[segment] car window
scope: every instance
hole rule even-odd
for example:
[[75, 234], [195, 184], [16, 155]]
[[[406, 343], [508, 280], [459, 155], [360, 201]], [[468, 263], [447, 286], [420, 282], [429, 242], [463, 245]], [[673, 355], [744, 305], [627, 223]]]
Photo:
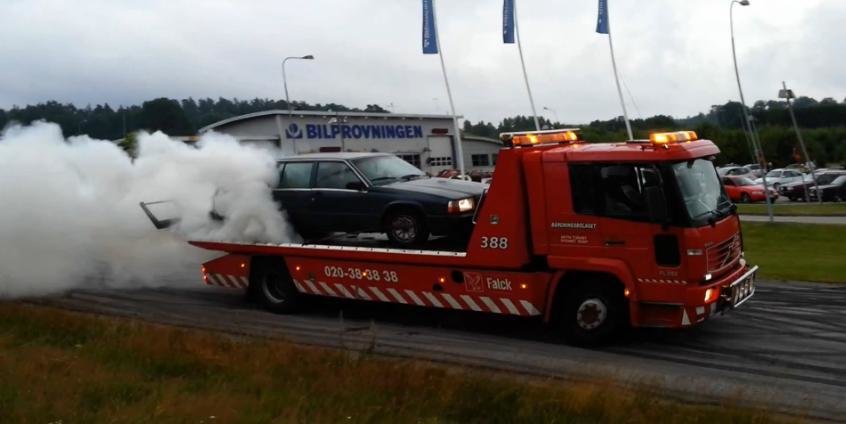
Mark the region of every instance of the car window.
[[723, 180], [723, 184], [729, 186], [733, 186], [735, 185], [732, 179], [728, 178], [724, 178]]
[[772, 171], [766, 175], [769, 177], [778, 178], [782, 176], [782, 171]]
[[310, 183], [313, 163], [309, 162], [291, 162], [285, 164], [281, 172], [280, 180], [278, 186], [279, 189], [302, 188], [310, 188]]
[[348, 165], [342, 162], [318, 162], [317, 177], [315, 184], [315, 188], [339, 189], [348, 189], [348, 183], [360, 183], [360, 180]]
[[571, 190], [574, 210], [578, 213], [614, 217], [626, 219], [641, 220], [648, 218], [648, 213], [645, 196], [643, 191], [644, 187], [658, 185], [660, 178], [655, 169], [651, 167], [626, 164], [610, 164], [606, 165], [570, 165]]

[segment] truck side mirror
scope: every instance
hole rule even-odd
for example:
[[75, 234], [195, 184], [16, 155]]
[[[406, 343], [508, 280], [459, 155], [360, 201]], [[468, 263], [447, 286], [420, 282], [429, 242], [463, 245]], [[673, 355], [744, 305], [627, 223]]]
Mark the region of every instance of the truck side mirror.
[[662, 189], [658, 186], [649, 186], [645, 188], [646, 200], [651, 221], [657, 223], [666, 224], [669, 218], [669, 213], [667, 207], [665, 198]]
[[366, 189], [366, 185], [363, 182], [359, 181], [353, 181], [355, 182], [350, 182], [346, 184], [346, 189], [352, 190], [363, 191]]

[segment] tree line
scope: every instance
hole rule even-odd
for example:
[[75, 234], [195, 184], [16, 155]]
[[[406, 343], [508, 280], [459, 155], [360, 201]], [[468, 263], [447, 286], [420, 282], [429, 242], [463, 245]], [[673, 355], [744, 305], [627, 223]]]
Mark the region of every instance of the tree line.
[[[753, 156], [751, 146], [743, 129], [742, 105], [738, 102], [728, 102], [721, 105], [713, 105], [708, 112], [685, 118], [674, 118], [665, 114], [631, 121], [635, 138], [646, 139], [652, 131], [695, 130], [700, 137], [714, 141], [721, 150], [720, 163], [751, 163]], [[820, 165], [838, 163], [846, 166], [846, 99], [839, 103], [831, 97], [820, 101], [807, 97], [799, 97], [793, 101], [796, 118], [811, 158]], [[793, 128], [786, 101], [757, 101], [750, 109], [752, 120], [759, 136], [765, 158], [776, 167], [802, 161], [797, 137]], [[542, 128], [580, 128], [583, 137], [587, 142], [621, 141], [628, 137], [622, 117], [608, 120], [595, 120], [586, 125], [576, 125], [551, 121], [544, 117], [538, 117]], [[530, 116], [517, 116], [503, 119], [496, 126], [491, 122], [480, 121], [476, 123], [464, 121], [463, 132], [494, 138], [503, 132], [535, 130], [534, 119]]]
[[[218, 121], [240, 115], [274, 109], [288, 109], [284, 100], [259, 99], [245, 100], [220, 98], [182, 99], [157, 98], [138, 105], [113, 107], [108, 104], [82, 107], [53, 101], [5, 110], [0, 108], [0, 129], [12, 122], [28, 124], [39, 119], [57, 123], [66, 136], [87, 134], [94, 138], [115, 140], [139, 130], [155, 131], [160, 130], [172, 135], [193, 135], [200, 128]], [[741, 105], [736, 101], [710, 107], [709, 112], [678, 119], [667, 115], [658, 115], [643, 119], [633, 119], [632, 124], [636, 138], [648, 138], [649, 132], [694, 129], [701, 137], [713, 140], [722, 149], [721, 162], [749, 163], [752, 157], [750, 145], [742, 128], [743, 119]], [[811, 157], [818, 163], [846, 163], [846, 98], [842, 103], [828, 97], [819, 101], [808, 97], [800, 97], [794, 100], [795, 112]], [[785, 101], [757, 101], [750, 111], [759, 134], [765, 157], [777, 167], [799, 161], [797, 142]], [[580, 127], [585, 141], [619, 141], [627, 138], [623, 119], [595, 120], [586, 125], [574, 125], [552, 121], [545, 117], [539, 117], [542, 128]], [[532, 130], [535, 126], [532, 116], [515, 116], [505, 118], [495, 125], [491, 122], [480, 121], [475, 123], [463, 121], [463, 133], [496, 138], [503, 132]], [[292, 102], [291, 107], [296, 110], [390, 113], [375, 103], [362, 108], [351, 108], [336, 103], [312, 104], [304, 102]]]

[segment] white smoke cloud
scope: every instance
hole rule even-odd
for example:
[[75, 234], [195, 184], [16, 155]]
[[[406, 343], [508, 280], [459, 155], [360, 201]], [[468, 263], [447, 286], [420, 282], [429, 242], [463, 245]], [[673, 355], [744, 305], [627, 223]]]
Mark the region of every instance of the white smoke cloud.
[[[277, 177], [273, 155], [261, 149], [240, 145], [231, 137], [218, 134], [203, 135], [196, 147], [172, 140], [161, 132], [138, 135], [138, 156], [134, 161], [114, 143], [82, 136], [65, 139], [57, 125], [41, 122], [28, 126], [11, 126], [0, 135], [0, 297], [42, 295], [74, 288], [159, 286], [181, 284], [199, 284], [199, 263], [221, 254], [191, 247], [184, 241], [190, 239], [283, 242], [297, 238], [271, 198], [270, 189]], [[139, 201], [170, 200], [165, 211], [180, 219], [177, 225], [166, 231], [155, 229], [139, 207]], [[221, 223], [208, 218], [213, 204], [216, 211], [227, 218]]]

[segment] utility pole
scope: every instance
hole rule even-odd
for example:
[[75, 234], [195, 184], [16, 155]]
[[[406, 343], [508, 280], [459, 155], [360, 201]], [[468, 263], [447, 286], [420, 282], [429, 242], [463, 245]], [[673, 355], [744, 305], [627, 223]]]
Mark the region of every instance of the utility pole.
[[748, 133], [755, 151], [755, 159], [761, 166], [763, 170], [762, 179], [767, 207], [768, 216], [770, 224], [774, 222], [772, 204], [769, 194], [769, 189], [766, 179], [767, 168], [765, 159], [754, 129], [754, 125], [748, 111], [745, 101], [738, 68], [735, 43], [733, 19], [733, 7], [736, 3], [742, 6], [750, 6], [750, 0], [732, 0], [730, 7], [730, 25], [732, 54], [737, 83], [744, 119], [744, 130], [749, 132]]
[[[783, 81], [783, 87], [779, 92], [779, 98], [783, 98], [786, 99], [790, 116], [806, 163], [809, 167], [812, 179], [817, 192], [818, 201], [822, 204], [822, 194], [819, 189], [815, 174], [815, 167], [809, 156], [800, 130], [797, 122], [791, 101], [791, 99], [795, 97], [792, 90], [788, 89], [785, 82]], [[805, 186], [804, 193], [806, 202], [810, 201], [807, 188]]]

